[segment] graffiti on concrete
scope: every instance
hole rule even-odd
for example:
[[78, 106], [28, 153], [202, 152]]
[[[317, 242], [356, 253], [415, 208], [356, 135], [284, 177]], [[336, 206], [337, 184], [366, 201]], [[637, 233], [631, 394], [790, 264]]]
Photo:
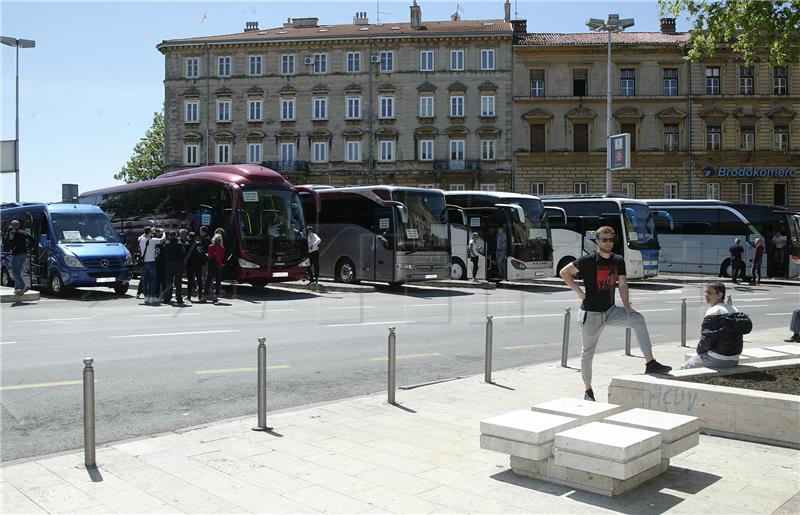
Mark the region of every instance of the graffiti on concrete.
[[660, 411], [684, 411], [687, 413], [692, 413], [699, 392], [693, 391], [688, 391], [682, 388], [668, 387], [655, 387], [648, 392], [648, 396], [645, 408]]

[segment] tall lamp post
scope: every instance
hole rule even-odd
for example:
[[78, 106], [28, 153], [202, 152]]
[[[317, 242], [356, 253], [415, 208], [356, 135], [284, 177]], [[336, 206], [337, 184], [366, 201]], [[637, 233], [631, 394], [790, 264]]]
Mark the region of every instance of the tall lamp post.
[[0, 42], [4, 45], [15, 47], [16, 51], [16, 79], [15, 102], [16, 113], [15, 126], [14, 155], [14, 168], [16, 187], [16, 201], [20, 202], [20, 181], [19, 158], [19, 48], [31, 48], [35, 47], [35, 40], [12, 38], [13, 37], [1, 36]]
[[611, 153], [610, 144], [610, 140], [612, 129], [611, 112], [612, 98], [612, 67], [611, 52], [612, 32], [621, 32], [634, 25], [634, 18], [620, 19], [618, 14], [609, 14], [606, 22], [601, 19], [591, 18], [585, 23], [590, 30], [597, 32], [607, 32], [608, 36], [607, 51], [607, 115], [606, 131], [607, 151], [606, 182], [606, 194], [612, 194], [612, 176], [610, 159]]

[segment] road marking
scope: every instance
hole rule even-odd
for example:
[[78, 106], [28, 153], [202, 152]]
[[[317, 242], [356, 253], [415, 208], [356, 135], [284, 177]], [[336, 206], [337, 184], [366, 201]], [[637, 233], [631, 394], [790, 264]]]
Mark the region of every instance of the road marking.
[[327, 310], [340, 309], [357, 309], [374, 308], [374, 306], [338, 306], [336, 307], [332, 307], [320, 308], [323, 309]]
[[146, 317], [165, 317], [188, 316], [199, 316], [203, 314], [199, 313], [186, 313], [174, 312], [176, 313], [166, 314], [159, 314], [141, 315], [139, 316]]
[[50, 322], [63, 321], [89, 320], [91, 317], [81, 317], [79, 318], [63, 318], [47, 319], [25, 320], [14, 320], [11, 322], [18, 323]]
[[111, 338], [121, 339], [124, 338], [139, 338], [143, 337], [166, 336], [194, 335], [199, 334], [229, 333], [236, 332], [240, 332], [240, 330], [212, 330], [208, 331], [198, 331], [186, 332], [164, 333], [136, 334], [138, 335], [123, 335], [111, 336]]
[[542, 346], [553, 345], [557, 345], [554, 343], [545, 343], [541, 344], [536, 344], [522, 345], [510, 346], [502, 347], [502, 349], [507, 350], [519, 350], [524, 349], [537, 348]]
[[676, 309], [672, 308], [661, 308], [663, 309], [659, 309], [639, 310], [635, 310], [640, 313], [652, 312], [656, 312], [673, 311]]
[[769, 298], [757, 297], [753, 298], [746, 295], [736, 295], [734, 296], [738, 299], [742, 299], [746, 298], [746, 301], [770, 301], [777, 300], [777, 298]]
[[297, 309], [293, 308], [287, 308], [285, 309], [271, 309], [251, 310], [235, 311], [234, 313], [257, 313], [278, 312], [283, 312], [294, 311]]
[[350, 326], [373, 325], [381, 325], [402, 324], [415, 323], [415, 321], [382, 321], [380, 322], [363, 322], [357, 323], [335, 324], [325, 326], [327, 327], [345, 327]]
[[18, 342], [14, 341], [9, 341], [7, 342], [0, 342], [0, 345], [4, 345], [15, 344]]
[[[257, 367], [245, 367], [243, 368], [219, 369], [194, 371], [195, 375], [211, 375], [233, 373], [253, 372], [257, 372]], [[269, 367], [268, 365], [267, 370], [281, 369], [286, 369], [290, 367], [287, 365], [274, 365]]]
[[531, 318], [544, 317], [561, 316], [565, 315], [562, 313], [556, 313], [552, 314], [546, 314], [524, 315], [519, 315], [497, 316], [493, 316], [494, 320], [500, 319], [521, 318]]
[[[705, 301], [701, 299], [686, 299], [687, 304], [688, 303], [704, 303]], [[665, 303], [670, 304], [679, 304], [683, 301], [668, 301]]]
[[[441, 353], [435, 352], [433, 353], [413, 354], [396, 356], [397, 361], [398, 360], [415, 359], [427, 357], [436, 357], [441, 356]], [[388, 357], [376, 357], [374, 358], [368, 358], [368, 361], [388, 361]]]
[[488, 301], [484, 302], [474, 302], [471, 304], [476, 305], [499, 304], [517, 304], [520, 302], [516, 301]]
[[[794, 313], [790, 312], [785, 312], [787, 313], [769, 313], [765, 315], [767, 316], [780, 316], [791, 315]], [[13, 341], [12, 343], [14, 343]]]
[[56, 386], [77, 385], [82, 384], [83, 380], [72, 380], [68, 381], [62, 381], [43, 383], [26, 384], [5, 386], [0, 387], [0, 391], [6, 391], [27, 389], [42, 388]]
[[736, 306], [739, 308], [743, 308], [762, 307], [766, 307], [770, 305], [758, 305], [760, 304], [752, 305], [740, 304]]
[[408, 307], [420, 307], [439, 306], [446, 306], [449, 304], [445, 303], [433, 303], [431, 304], [406, 304], [403, 306]]

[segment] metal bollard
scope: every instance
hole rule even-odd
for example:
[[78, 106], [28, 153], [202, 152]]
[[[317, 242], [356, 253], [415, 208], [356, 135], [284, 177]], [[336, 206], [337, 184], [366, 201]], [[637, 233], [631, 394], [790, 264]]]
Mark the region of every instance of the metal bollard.
[[485, 351], [485, 383], [491, 383], [492, 367], [493, 339], [493, 316], [487, 316], [486, 328]]
[[95, 448], [95, 406], [94, 379], [93, 358], [84, 358], [83, 383], [84, 425], [84, 445], [85, 467], [96, 467]]
[[627, 356], [631, 356], [631, 334], [632, 330], [629, 326], [627, 329], [626, 327], [625, 340], [625, 355]]
[[561, 366], [565, 368], [567, 367], [567, 358], [569, 342], [570, 321], [571, 315], [571, 308], [565, 308], [564, 326], [563, 333], [562, 349]]
[[687, 311], [686, 298], [682, 298], [681, 313], [681, 346], [686, 347], [686, 339], [687, 317]]
[[727, 299], [727, 303], [728, 305], [732, 305], [733, 303], [732, 297], [730, 294]]
[[266, 371], [267, 367], [266, 362], [266, 337], [258, 337], [258, 343], [257, 389], [258, 425], [252, 429], [255, 431], [271, 431], [272, 427], [267, 427], [267, 388]]
[[395, 391], [396, 369], [395, 371], [396, 363], [396, 342], [395, 327], [389, 328], [388, 345], [388, 404], [395, 404]]

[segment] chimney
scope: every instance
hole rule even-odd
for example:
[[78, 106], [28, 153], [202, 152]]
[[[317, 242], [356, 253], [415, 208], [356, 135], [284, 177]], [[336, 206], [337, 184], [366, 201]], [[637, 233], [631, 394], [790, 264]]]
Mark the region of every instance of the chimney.
[[504, 4], [504, 21], [509, 22], [511, 19], [511, 5], [509, 0], [506, 0]]
[[662, 33], [667, 34], [676, 34], [676, 18], [661, 17], [660, 20], [660, 28]]
[[309, 17], [307, 18], [292, 18], [292, 28], [313, 28], [318, 27], [318, 17]]
[[417, 5], [416, 0], [414, 0], [412, 6], [410, 6], [410, 24], [412, 29], [418, 29], [421, 25], [421, 7]]
[[353, 18], [353, 24], [356, 25], [368, 25], [369, 23], [367, 15], [367, 12], [356, 12]]
[[512, 27], [513, 33], [518, 34], [523, 34], [527, 32], [527, 20], [511, 20]]
[[256, 21], [252, 21], [250, 22], [246, 22], [246, 25], [244, 30], [245, 32], [258, 31], [259, 29], [259, 23]]

